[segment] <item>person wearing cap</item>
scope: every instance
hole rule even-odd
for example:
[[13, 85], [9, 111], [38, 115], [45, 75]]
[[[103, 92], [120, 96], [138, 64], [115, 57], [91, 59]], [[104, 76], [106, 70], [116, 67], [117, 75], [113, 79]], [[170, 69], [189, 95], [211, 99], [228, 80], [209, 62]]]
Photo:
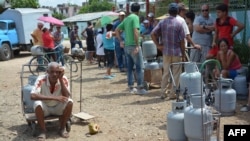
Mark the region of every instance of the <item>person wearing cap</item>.
[[[131, 9], [132, 13], [123, 20], [118, 26], [115, 31], [116, 31], [117, 38], [119, 39], [121, 48], [122, 47], [124, 47], [125, 52], [127, 61], [127, 75], [129, 91], [131, 93], [141, 94], [139, 95], [147, 94], [147, 92], [144, 88], [144, 83], [143, 85], [144, 79], [144, 66], [142, 52], [139, 42], [140, 33], [139, 32], [140, 24], [138, 15], [140, 10], [140, 4], [136, 2], [131, 5]], [[133, 76], [134, 65], [135, 67], [137, 83], [137, 89], [133, 87], [134, 83], [134, 74]], [[125, 32], [125, 41], [124, 43], [121, 37], [121, 31]]]
[[57, 58], [59, 58], [58, 61], [60, 61], [62, 66], [64, 66], [64, 61], [63, 57], [61, 57], [63, 54], [63, 50], [64, 48], [62, 44], [64, 38], [64, 34], [61, 30], [61, 26], [56, 26], [56, 31], [54, 32], [53, 33], [55, 48], [56, 53], [57, 51]]
[[[170, 76], [170, 74], [169, 70], [170, 64], [185, 61], [185, 47], [184, 45], [185, 33], [181, 23], [179, 21], [176, 17], [178, 12], [178, 5], [175, 3], [170, 3], [169, 5], [168, 12], [170, 16], [165, 19], [164, 19], [158, 23], [151, 33], [151, 36], [153, 41], [159, 50], [161, 50], [163, 55], [163, 70], [164, 70], [161, 83], [161, 98], [163, 99], [167, 98], [168, 100], [177, 98], [176, 97], [176, 95], [172, 85], [169, 80]], [[173, 74], [175, 83], [178, 88], [179, 83], [179, 79], [182, 69], [181, 65], [175, 65], [171, 67], [172, 69]], [[162, 38], [161, 44], [158, 39], [158, 38], [159, 34]]]
[[185, 18], [185, 15], [188, 10], [188, 6], [187, 8], [183, 3], [178, 3], [178, 13], [177, 17], [176, 17], [178, 21], [182, 24], [185, 34], [186, 37], [185, 40], [186, 38], [185, 43], [185, 47], [187, 47], [187, 43], [189, 42], [195, 49], [201, 49], [201, 46], [197, 44], [194, 43], [191, 37], [189, 29], [184, 18]]
[[143, 22], [143, 26], [142, 24], [140, 28], [140, 33], [143, 38], [144, 36], [145, 35], [150, 35], [151, 30], [150, 32], [149, 21], [148, 20], [144, 20]]
[[149, 22], [149, 31], [150, 33], [157, 24], [157, 22], [154, 17], [154, 13], [150, 12], [151, 13], [148, 13], [147, 17], [149, 18], [147, 18]]
[[201, 45], [202, 49], [201, 50], [191, 49], [190, 59], [194, 62], [202, 62], [206, 60], [206, 57], [208, 52], [212, 45], [213, 36], [212, 32], [214, 31], [214, 19], [210, 16], [209, 15], [209, 5], [205, 4], [201, 6], [201, 12], [202, 14], [195, 18], [193, 25], [194, 27], [193, 36], [192, 34], [193, 41]]
[[31, 35], [33, 39], [33, 45], [38, 45], [43, 46], [42, 33], [43, 35], [42, 29], [44, 25], [43, 23], [39, 22], [38, 21], [37, 27], [31, 34]]
[[[120, 72], [125, 72], [126, 66], [127, 68], [126, 64], [126, 60], [122, 59], [125, 57], [125, 53], [123, 48], [120, 47], [120, 43], [118, 39], [119, 38], [115, 38], [115, 53], [117, 62]], [[124, 20], [126, 14], [124, 14], [126, 13], [122, 11], [120, 12], [119, 13], [119, 19], [114, 22], [113, 27], [113, 31], [115, 31], [115, 30], [120, 23]], [[123, 31], [122, 31], [121, 35], [122, 39], [122, 41], [124, 41], [125, 35]]]

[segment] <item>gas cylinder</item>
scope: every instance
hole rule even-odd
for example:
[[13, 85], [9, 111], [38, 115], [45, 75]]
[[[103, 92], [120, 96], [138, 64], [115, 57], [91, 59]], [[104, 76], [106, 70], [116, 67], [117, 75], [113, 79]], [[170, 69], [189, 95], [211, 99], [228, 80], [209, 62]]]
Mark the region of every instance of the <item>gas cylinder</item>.
[[248, 95], [247, 81], [246, 74], [247, 74], [245, 69], [242, 66], [242, 69], [238, 70], [237, 71], [238, 74], [234, 79], [233, 83], [232, 88], [235, 89], [237, 96], [236, 94], [237, 99], [243, 99], [241, 100], [247, 99]]
[[37, 78], [38, 77], [34, 75], [30, 75], [28, 78], [28, 84], [22, 87], [23, 102], [24, 108], [24, 112], [27, 113], [32, 113], [34, 112], [33, 107], [34, 102], [35, 101], [31, 100], [30, 95], [31, 90], [34, 88], [34, 85]]
[[145, 65], [145, 69], [154, 70], [155, 69], [159, 69], [159, 65], [158, 62], [147, 62]]
[[235, 113], [236, 105], [236, 91], [233, 89], [231, 87], [233, 81], [232, 79], [228, 79], [220, 78], [220, 80], [218, 80], [218, 84], [219, 88], [218, 89], [214, 91], [215, 99], [215, 108], [220, 112], [222, 116], [226, 116], [233, 115]]
[[201, 83], [202, 81], [201, 74], [198, 70], [197, 66], [195, 62], [188, 62], [184, 64], [185, 72], [183, 72], [180, 76], [180, 91], [182, 94], [185, 90], [186, 87], [187, 89], [187, 94], [201, 93], [202, 88], [201, 90], [203, 84]]
[[149, 60], [155, 58], [157, 55], [157, 50], [156, 46], [152, 40], [146, 40], [148, 41], [144, 41], [142, 45], [142, 47], [143, 57], [147, 60]]
[[43, 55], [44, 54], [43, 51], [43, 47], [39, 45], [34, 45], [36, 46], [32, 46], [30, 52], [31, 50], [31, 54], [34, 55]]
[[170, 141], [186, 141], [187, 139], [185, 135], [184, 128], [184, 110], [186, 107], [186, 102], [179, 102], [173, 101], [172, 104], [172, 111], [167, 114], [167, 134]]
[[[190, 99], [191, 105], [184, 110], [184, 128], [185, 134], [187, 137], [189, 141], [202, 141], [207, 140], [209, 141], [212, 135], [213, 126], [212, 123], [213, 118], [212, 117], [212, 113], [205, 104], [205, 95], [201, 95], [199, 92], [198, 94], [194, 94], [190, 95]], [[206, 126], [203, 124], [208, 123]]]

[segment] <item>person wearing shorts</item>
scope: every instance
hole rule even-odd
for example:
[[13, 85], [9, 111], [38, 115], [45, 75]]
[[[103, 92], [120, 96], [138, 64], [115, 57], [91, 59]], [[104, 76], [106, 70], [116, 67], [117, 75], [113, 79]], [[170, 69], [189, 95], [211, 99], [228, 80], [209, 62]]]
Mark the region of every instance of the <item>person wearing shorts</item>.
[[48, 64], [48, 66], [47, 73], [44, 75], [40, 75], [37, 79], [35, 83], [35, 87], [32, 89], [31, 94], [31, 100], [34, 100], [34, 109], [38, 124], [40, 127], [41, 131], [38, 137], [38, 140], [45, 140], [46, 138], [46, 133], [47, 131], [45, 125], [45, 117], [56, 115], [54, 116], [59, 116], [59, 120], [60, 124], [59, 131], [60, 136], [64, 138], [68, 138], [69, 137], [69, 133], [65, 130], [66, 124], [70, 117], [72, 112], [73, 102], [70, 96], [69, 86], [69, 82], [66, 76], [64, 76], [64, 69], [56, 62], [52, 62]]
[[[221, 66], [221, 73], [223, 78], [229, 78], [234, 79], [237, 75], [237, 70], [241, 68], [241, 63], [237, 54], [233, 52], [230, 48], [230, 45], [227, 39], [223, 38], [218, 41], [218, 45], [220, 50], [218, 52], [217, 56], [217, 60], [220, 62]], [[215, 72], [215, 78], [218, 77], [219, 77], [220, 73], [218, 69], [217, 69], [213, 72]]]
[[93, 58], [95, 51], [95, 45], [94, 36], [95, 38], [94, 32], [94, 28], [91, 22], [89, 20], [87, 23], [88, 27], [86, 28], [85, 29], [85, 30], [80, 34], [86, 38], [87, 50], [88, 55], [87, 59], [89, 62], [89, 64], [94, 64]]

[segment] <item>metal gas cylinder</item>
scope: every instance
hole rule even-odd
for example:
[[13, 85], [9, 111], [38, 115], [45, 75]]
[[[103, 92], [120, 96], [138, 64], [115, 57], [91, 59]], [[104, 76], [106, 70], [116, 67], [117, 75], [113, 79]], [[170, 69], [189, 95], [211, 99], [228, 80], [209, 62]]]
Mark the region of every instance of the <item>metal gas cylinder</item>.
[[155, 69], [159, 69], [159, 65], [158, 62], [147, 62], [145, 65], [145, 69], [154, 70]]
[[186, 87], [187, 89], [187, 94], [201, 93], [202, 89], [201, 90], [203, 84], [201, 83], [202, 81], [201, 74], [198, 70], [197, 66], [195, 62], [188, 62], [184, 64], [185, 72], [183, 72], [180, 76], [180, 91], [182, 94], [185, 90]]
[[184, 126], [184, 110], [186, 107], [186, 102], [178, 102], [174, 101], [173, 103], [172, 101], [172, 111], [167, 114], [167, 134], [170, 141], [183, 141], [187, 140], [186, 135], [185, 137]]
[[35, 101], [31, 100], [30, 95], [31, 90], [35, 87], [34, 86], [36, 80], [38, 76], [32, 75], [31, 74], [28, 78], [28, 84], [22, 87], [22, 94], [23, 92], [22, 97], [23, 95], [22, 99], [23, 97], [24, 112], [27, 113], [32, 113], [34, 112], [33, 107], [34, 102]]
[[[209, 141], [212, 135], [213, 128], [212, 121], [213, 120], [212, 113], [205, 105], [205, 95], [202, 96], [199, 92], [198, 94], [194, 94], [190, 95], [191, 106], [187, 107], [184, 112], [184, 128], [185, 134], [187, 137], [189, 141], [202, 141], [207, 140]], [[208, 123], [206, 126], [203, 124]]]
[[31, 50], [31, 54], [34, 55], [43, 55], [44, 54], [43, 51], [43, 47], [39, 45], [34, 45], [36, 46], [32, 46], [30, 52]]
[[228, 79], [220, 78], [220, 80], [218, 80], [218, 84], [219, 88], [218, 89], [214, 91], [215, 99], [215, 108], [220, 112], [222, 116], [226, 116], [233, 115], [235, 113], [236, 105], [236, 91], [233, 89], [231, 87], [233, 81], [232, 79]]
[[235, 77], [233, 82], [232, 87], [236, 91], [237, 95], [236, 94], [237, 99], [243, 99], [241, 100], [247, 99], [248, 95], [247, 80], [246, 76], [247, 74], [247, 70], [243, 67], [239, 70], [237, 70], [238, 75]]
[[143, 56], [146, 60], [154, 58], [157, 56], [157, 48], [153, 41], [151, 40], [146, 40], [148, 41], [144, 41], [142, 44], [142, 48]]

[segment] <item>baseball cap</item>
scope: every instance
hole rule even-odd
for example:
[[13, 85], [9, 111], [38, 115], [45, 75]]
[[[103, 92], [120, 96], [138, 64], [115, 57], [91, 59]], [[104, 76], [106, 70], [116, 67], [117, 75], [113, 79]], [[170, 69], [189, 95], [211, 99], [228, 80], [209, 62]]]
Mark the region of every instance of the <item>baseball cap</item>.
[[99, 28], [98, 27], [97, 32], [102, 32], [102, 30], [103, 29]]
[[154, 15], [151, 11], [148, 15], [148, 17], [154, 17]]
[[178, 3], [178, 6], [179, 10], [188, 10], [189, 8], [187, 6], [186, 7], [184, 3]]
[[119, 15], [126, 15], [125, 12], [121, 11], [120, 13], [119, 11]]
[[178, 4], [176, 3], [170, 3], [169, 6], [169, 10], [172, 11], [178, 11]]
[[149, 23], [149, 21], [148, 20], [144, 20], [143, 23]]

